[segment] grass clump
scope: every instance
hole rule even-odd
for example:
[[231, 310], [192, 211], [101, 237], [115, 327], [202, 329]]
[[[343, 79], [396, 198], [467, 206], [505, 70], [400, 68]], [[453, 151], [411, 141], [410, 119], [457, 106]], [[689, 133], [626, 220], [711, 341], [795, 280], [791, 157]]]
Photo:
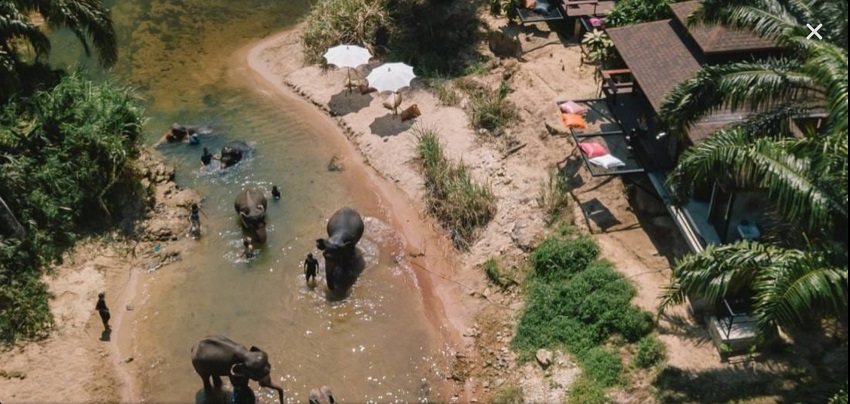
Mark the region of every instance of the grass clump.
[[525, 401], [523, 395], [523, 391], [521, 387], [514, 385], [508, 385], [503, 387], [502, 387], [494, 394], [493, 399], [493, 404], [523, 404]]
[[311, 8], [305, 19], [304, 30], [301, 37], [305, 61], [309, 63], [324, 63], [322, 56], [328, 48], [342, 44], [353, 44], [367, 47], [375, 56], [376, 52], [376, 42], [379, 32], [389, 32], [393, 27], [386, 0], [319, 0]]
[[635, 366], [646, 369], [653, 366], [664, 360], [666, 356], [666, 349], [663, 343], [653, 334], [649, 334], [642, 338], [637, 344], [637, 352], [634, 361]]
[[540, 192], [537, 199], [538, 204], [544, 211], [547, 225], [550, 226], [559, 220], [564, 214], [570, 203], [570, 188], [569, 179], [563, 175], [556, 168], [549, 171], [548, 181], [541, 183]]
[[474, 181], [465, 165], [449, 161], [445, 156], [435, 130], [416, 128], [415, 132], [416, 136], [416, 152], [425, 176], [426, 200], [428, 208], [451, 234], [455, 248], [466, 249], [473, 239], [477, 229], [484, 226], [494, 217], [496, 210], [496, 199], [489, 184], [481, 184]]
[[517, 282], [506, 272], [495, 258], [489, 258], [482, 266], [485, 273], [490, 282], [499, 287], [504, 289], [516, 284]]
[[510, 90], [507, 81], [502, 81], [498, 90], [494, 92], [488, 89], [477, 87], [467, 87], [470, 98], [470, 104], [473, 126], [477, 129], [484, 129], [499, 135], [504, 128], [519, 117], [516, 107], [510, 102], [505, 99]]
[[451, 83], [452, 81], [441, 78], [438, 78], [431, 80], [431, 86], [434, 90], [438, 99], [439, 99], [442, 105], [447, 106], [457, 106], [460, 102], [460, 96]]
[[595, 381], [582, 374], [571, 386], [569, 394], [565, 402], [568, 404], [606, 404], [612, 402], [605, 396], [605, 388]]
[[532, 253], [530, 257], [534, 270], [534, 275], [544, 280], [550, 280], [567, 279], [586, 268], [590, 262], [594, 261], [598, 257], [599, 251], [598, 247], [594, 241], [588, 237], [569, 238], [558, 236], [553, 236], [545, 239]]

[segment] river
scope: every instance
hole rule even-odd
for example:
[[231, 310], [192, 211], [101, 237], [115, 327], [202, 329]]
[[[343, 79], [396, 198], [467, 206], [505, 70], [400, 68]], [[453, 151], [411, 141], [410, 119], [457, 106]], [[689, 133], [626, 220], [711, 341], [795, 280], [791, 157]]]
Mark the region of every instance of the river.
[[[343, 402], [446, 402], [447, 348], [427, 316], [420, 289], [387, 212], [357, 158], [340, 171], [329, 171], [328, 164], [334, 156], [344, 156], [347, 149], [328, 139], [326, 116], [299, 100], [259, 92], [254, 81], [245, 78], [245, 61], [235, 68], [230, 55], [249, 44], [291, 25], [307, 11], [308, 1], [142, 0], [130, 2], [109, 2], [119, 39], [119, 62], [108, 75], [109, 79], [138, 88], [149, 120], [145, 126], [146, 142], [151, 145], [172, 122], [210, 126], [215, 131], [200, 142], [214, 151], [230, 140], [243, 139], [255, 147], [255, 152], [237, 167], [224, 171], [199, 169], [200, 146], [170, 145], [161, 149], [168, 162], [177, 166], [177, 182], [202, 194], [202, 237], [176, 262], [144, 276], [135, 303], [132, 342], [137, 395], [145, 402], [192, 402], [203, 398], [201, 381], [190, 364], [190, 348], [200, 339], [209, 334], [224, 334], [246, 346], [257, 345], [270, 355], [273, 380], [284, 387], [287, 402], [305, 402], [309, 390], [327, 384]], [[366, 232], [359, 246], [368, 264], [348, 296], [340, 301], [327, 298], [322, 281], [317, 288], [306, 287], [300, 264], [308, 251], [317, 254], [314, 239], [323, 237], [327, 218], [343, 205], [356, 208], [366, 219]], [[268, 202], [268, 240], [255, 259], [247, 260], [240, 256], [242, 235], [232, 206], [236, 194], [246, 186], [268, 191], [273, 183], [282, 188], [282, 200]], [[62, 65], [75, 65], [84, 58], [73, 36], [59, 35], [50, 62]], [[259, 402], [276, 402], [276, 392], [252, 385]], [[88, 73], [99, 80], [108, 76], [88, 61]]]

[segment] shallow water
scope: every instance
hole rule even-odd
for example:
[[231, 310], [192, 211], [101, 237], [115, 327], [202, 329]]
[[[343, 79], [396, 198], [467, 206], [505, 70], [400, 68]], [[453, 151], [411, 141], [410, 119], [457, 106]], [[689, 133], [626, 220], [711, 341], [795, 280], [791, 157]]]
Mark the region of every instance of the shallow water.
[[[172, 122], [212, 126], [214, 134], [203, 137], [201, 146], [168, 145], [161, 150], [169, 161], [177, 166], [177, 182], [202, 194], [202, 236], [179, 261], [149, 274], [135, 302], [134, 366], [138, 371], [140, 397], [148, 402], [191, 402], [200, 398], [202, 384], [190, 365], [190, 348], [208, 334], [224, 334], [247, 346], [255, 345], [267, 351], [272, 363], [272, 378], [284, 387], [287, 402], [305, 402], [308, 391], [327, 383], [343, 402], [408, 402], [445, 401], [445, 353], [439, 337], [426, 318], [414, 275], [405, 261], [400, 241], [381, 210], [373, 187], [362, 182], [361, 168], [351, 162], [343, 172], [328, 172], [328, 161], [343, 150], [330, 144], [314, 122], [324, 118], [319, 112], [295, 105], [298, 101], [265, 96], [248, 87], [228, 66], [229, 55], [241, 47], [289, 25], [306, 10], [307, 1], [148, 0], [110, 3], [120, 40], [120, 60], [110, 77], [139, 88], [149, 120], [146, 126], [146, 140], [151, 145]], [[301, 264], [307, 252], [316, 254], [314, 239], [324, 236], [326, 219], [341, 206], [353, 206], [365, 216], [367, 230], [359, 246], [367, 265], [347, 297], [339, 301], [326, 297], [321, 267], [318, 288], [306, 287]], [[268, 241], [250, 261], [240, 256], [242, 234], [232, 205], [236, 194], [245, 187], [256, 187], [269, 192], [272, 183], [281, 187], [283, 200], [268, 202]], [[250, 158], [232, 169], [211, 172], [198, 168], [202, 145], [214, 152], [233, 139], [243, 139], [257, 148]], [[66, 65], [82, 57], [74, 39], [62, 35], [55, 43], [51, 62]], [[260, 402], [275, 402], [276, 392], [251, 384]]]

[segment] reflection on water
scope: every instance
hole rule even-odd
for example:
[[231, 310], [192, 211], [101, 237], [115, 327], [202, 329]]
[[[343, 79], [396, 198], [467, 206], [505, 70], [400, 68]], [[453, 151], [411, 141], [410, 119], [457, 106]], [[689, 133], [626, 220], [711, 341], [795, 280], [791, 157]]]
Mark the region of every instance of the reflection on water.
[[[290, 24], [304, 12], [308, 1], [148, 0], [110, 3], [120, 42], [120, 59], [111, 76], [139, 88], [150, 120], [146, 126], [148, 144], [153, 144], [172, 122], [213, 127], [214, 132], [195, 146], [183, 144], [164, 145], [160, 151], [177, 167], [177, 182], [202, 194], [202, 236], [179, 261], [150, 273], [135, 304], [137, 314], [134, 365], [142, 382], [140, 395], [147, 402], [192, 402], [203, 384], [191, 367], [189, 349], [200, 339], [209, 334], [224, 334], [247, 346], [256, 345], [269, 353], [273, 380], [283, 385], [288, 402], [305, 402], [310, 389], [328, 384], [342, 402], [412, 402], [443, 401], [446, 356], [424, 314], [411, 268], [405, 263], [402, 246], [393, 229], [381, 220], [382, 213], [368, 184], [359, 183], [356, 165], [334, 173], [327, 171], [328, 160], [343, 152], [327, 144], [312, 122], [323, 117], [286, 102], [259, 96], [227, 75], [228, 57], [240, 47]], [[301, 264], [308, 251], [321, 258], [314, 239], [325, 236], [327, 218], [342, 206], [353, 206], [365, 216], [366, 232], [358, 246], [367, 265], [345, 299], [334, 301], [327, 298], [322, 269], [316, 287], [306, 285]], [[243, 258], [242, 233], [232, 202], [242, 188], [255, 187], [269, 192], [273, 183], [282, 189], [282, 200], [267, 203], [268, 240], [251, 260]], [[201, 168], [199, 159], [203, 145], [215, 154], [228, 140], [246, 140], [256, 148], [251, 157], [231, 169]], [[58, 37], [51, 60], [64, 65], [81, 58], [73, 36]], [[275, 402], [276, 392], [251, 384], [259, 403]]]

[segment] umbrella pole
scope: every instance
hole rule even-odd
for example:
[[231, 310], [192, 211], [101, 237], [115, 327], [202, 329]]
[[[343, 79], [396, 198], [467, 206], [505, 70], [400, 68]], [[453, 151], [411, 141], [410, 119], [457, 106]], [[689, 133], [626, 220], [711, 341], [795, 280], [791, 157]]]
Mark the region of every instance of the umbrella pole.
[[348, 85], [347, 90], [348, 88], [348, 94], [350, 94], [352, 90], [351, 75], [351, 68], [349, 68], [347, 69], [348, 73]]

